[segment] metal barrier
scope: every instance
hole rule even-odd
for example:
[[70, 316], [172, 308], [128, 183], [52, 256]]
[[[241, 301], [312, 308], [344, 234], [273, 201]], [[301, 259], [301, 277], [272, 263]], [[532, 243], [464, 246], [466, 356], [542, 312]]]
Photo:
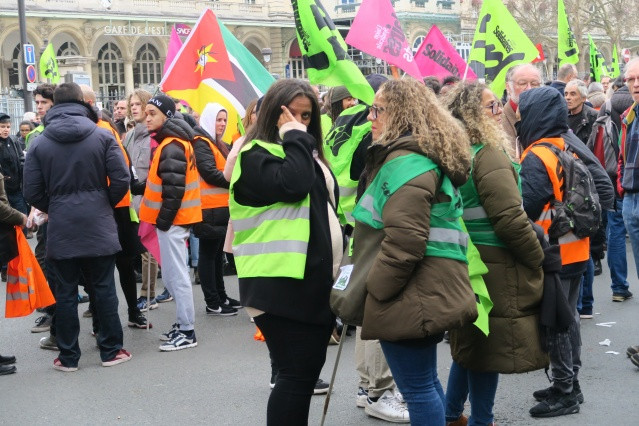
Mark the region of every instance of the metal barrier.
[[[0, 94], [0, 112], [4, 112], [8, 114], [11, 118], [11, 134], [16, 135], [19, 129], [19, 125], [23, 118], [24, 114], [24, 100], [21, 98], [15, 98]], [[34, 104], [31, 111], [35, 111], [35, 106]]]

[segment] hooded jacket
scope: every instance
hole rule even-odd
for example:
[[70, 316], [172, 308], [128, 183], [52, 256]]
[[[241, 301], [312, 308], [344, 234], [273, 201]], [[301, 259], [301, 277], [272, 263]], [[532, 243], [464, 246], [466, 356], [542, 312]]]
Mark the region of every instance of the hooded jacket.
[[[158, 166], [157, 173], [162, 181], [162, 204], [156, 220], [156, 228], [166, 232], [171, 226], [181, 206], [185, 192], [187, 160], [183, 146], [178, 142], [170, 142], [162, 149]], [[194, 136], [193, 130], [184, 120], [176, 118], [170, 118], [165, 121], [163, 127], [152, 137], [161, 144], [167, 139], [177, 138], [192, 143]]]
[[[518, 125], [519, 142], [524, 150], [539, 139], [561, 137], [571, 149], [588, 168], [594, 180], [602, 209], [610, 210], [614, 209], [614, 191], [608, 175], [592, 152], [569, 130], [567, 122], [568, 110], [563, 96], [555, 89], [548, 87], [542, 87], [523, 92], [520, 96], [519, 108], [521, 116], [521, 120]], [[531, 220], [536, 221], [540, 216], [545, 205], [554, 198], [552, 184], [542, 160], [535, 155], [528, 155], [521, 164], [521, 178], [524, 209]], [[585, 268], [585, 261], [576, 264], [566, 265], [562, 270], [562, 276], [582, 273]]]
[[48, 233], [46, 248], [47, 258], [66, 259], [82, 257], [95, 257], [116, 254], [121, 248], [119, 243], [113, 208], [126, 194], [129, 187], [130, 175], [119, 146], [111, 133], [106, 130], [97, 127], [97, 114], [85, 103], [65, 103], [52, 106], [44, 118], [45, 130], [31, 144], [26, 158], [24, 176], [24, 198], [38, 209], [49, 214]]
[[24, 153], [16, 137], [10, 135], [5, 139], [0, 138], [0, 172], [4, 175], [5, 187], [6, 193], [10, 194], [19, 193], [22, 188], [22, 179], [23, 167], [25, 158]]
[[[392, 341], [420, 340], [433, 344], [443, 339], [443, 331], [459, 327], [476, 319], [477, 311], [474, 294], [470, 285], [467, 264], [458, 260], [424, 255], [430, 231], [430, 214], [433, 203], [449, 201], [449, 197], [438, 191], [442, 181], [434, 169], [409, 181], [392, 194], [383, 208], [384, 229], [376, 229], [356, 220], [354, 235], [353, 256], [354, 270], [360, 265], [371, 265], [366, 278], [367, 291], [361, 335], [363, 339], [376, 339]], [[412, 136], [408, 135], [384, 145], [376, 144], [371, 146], [368, 151], [365, 173], [360, 180], [360, 187], [369, 186], [383, 165], [394, 158], [412, 153], [425, 155], [418, 143]], [[457, 187], [466, 182], [469, 173], [456, 173], [441, 166], [440, 158], [430, 158], [453, 183]], [[468, 170], [470, 164], [466, 164], [463, 170]]]
[[[216, 136], [216, 124], [217, 116], [220, 111], [224, 111], [227, 112], [227, 119], [228, 117], [228, 113], [224, 107], [218, 103], [208, 103], [205, 107], [200, 117], [200, 121], [199, 123], [201, 128], [210, 135], [212, 136], [211, 140], [213, 141]], [[222, 133], [221, 138], [222, 139], [226, 130], [226, 126]]]

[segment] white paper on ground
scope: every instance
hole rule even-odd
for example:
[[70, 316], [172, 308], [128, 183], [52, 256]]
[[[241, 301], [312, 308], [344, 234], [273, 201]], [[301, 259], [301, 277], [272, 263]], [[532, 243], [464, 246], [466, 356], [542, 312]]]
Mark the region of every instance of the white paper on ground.
[[611, 327], [615, 324], [617, 323], [615, 322], [601, 322], [603, 323], [598, 323], [596, 324], [597, 326], [608, 327], [610, 328]]
[[599, 341], [599, 345], [606, 346], [610, 346], [611, 342], [609, 339], [606, 339], [604, 340], [600, 342]]
[[608, 354], [619, 355], [619, 352], [613, 351], [607, 351], [604, 353]]

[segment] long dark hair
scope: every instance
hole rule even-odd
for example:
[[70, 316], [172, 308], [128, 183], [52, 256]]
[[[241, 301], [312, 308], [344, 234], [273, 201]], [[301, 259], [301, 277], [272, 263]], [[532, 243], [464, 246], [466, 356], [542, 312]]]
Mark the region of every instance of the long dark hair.
[[284, 79], [274, 82], [265, 95], [261, 104], [256, 122], [248, 131], [246, 138], [247, 141], [258, 140], [275, 143], [279, 140], [279, 131], [277, 124], [282, 111], [281, 106], [288, 106], [297, 96], [306, 96], [311, 102], [312, 108], [310, 125], [307, 128], [307, 132], [315, 138], [319, 156], [324, 161], [322, 149], [323, 145], [320, 112], [319, 105], [315, 93], [309, 84], [303, 81], [295, 79]]

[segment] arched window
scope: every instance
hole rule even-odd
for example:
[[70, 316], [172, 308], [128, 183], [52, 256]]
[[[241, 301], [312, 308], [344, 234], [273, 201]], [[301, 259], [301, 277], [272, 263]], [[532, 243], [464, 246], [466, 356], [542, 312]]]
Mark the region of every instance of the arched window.
[[163, 65], [160, 60], [159, 54], [157, 50], [153, 45], [146, 43], [138, 50], [135, 63], [133, 65], [134, 86], [137, 88], [143, 85], [156, 85], [160, 83], [162, 77]]
[[22, 68], [22, 64], [21, 51], [20, 44], [18, 44], [13, 51], [12, 58], [12, 66], [9, 70], [9, 86], [21, 86]]
[[413, 43], [412, 47], [412, 51], [413, 55], [415, 55], [418, 49], [424, 41], [425, 37], [424, 35], [421, 35], [417, 37]]
[[80, 56], [80, 51], [76, 44], [72, 42], [64, 42], [60, 47], [57, 52], [57, 56], [59, 57], [68, 56]]
[[292, 43], [289, 50], [289, 59], [288, 66], [286, 70], [286, 78], [290, 78], [305, 79], [305, 70], [301, 52], [297, 39], [295, 39]]
[[108, 107], [111, 102], [123, 98], [125, 93], [124, 76], [124, 65], [120, 49], [114, 43], [108, 42], [98, 51], [98, 62], [97, 60], [99, 79], [99, 99]]

